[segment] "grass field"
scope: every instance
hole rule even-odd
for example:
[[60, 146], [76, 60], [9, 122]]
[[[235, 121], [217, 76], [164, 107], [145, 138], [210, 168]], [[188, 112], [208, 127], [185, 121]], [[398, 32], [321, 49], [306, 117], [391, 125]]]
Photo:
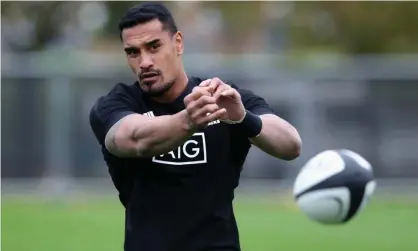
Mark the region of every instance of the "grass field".
[[[418, 202], [373, 201], [356, 219], [344, 226], [323, 226], [310, 221], [296, 209], [292, 203], [283, 204], [243, 199], [236, 201], [236, 214], [238, 219], [241, 236], [243, 251], [276, 251], [280, 250], [295, 251], [418, 251]], [[116, 200], [83, 200], [61, 203], [49, 203], [26, 199], [8, 198], [2, 198], [2, 251], [111, 251], [122, 250], [123, 236], [123, 210]]]

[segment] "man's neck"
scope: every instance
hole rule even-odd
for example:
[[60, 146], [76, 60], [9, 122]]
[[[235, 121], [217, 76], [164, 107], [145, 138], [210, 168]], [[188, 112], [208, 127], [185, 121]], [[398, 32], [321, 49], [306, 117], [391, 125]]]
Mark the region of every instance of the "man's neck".
[[157, 102], [160, 103], [170, 103], [176, 100], [183, 92], [186, 88], [188, 83], [188, 78], [187, 74], [183, 71], [183, 74], [177, 78], [170, 90], [166, 92], [163, 96], [159, 97], [153, 97], [152, 99]]

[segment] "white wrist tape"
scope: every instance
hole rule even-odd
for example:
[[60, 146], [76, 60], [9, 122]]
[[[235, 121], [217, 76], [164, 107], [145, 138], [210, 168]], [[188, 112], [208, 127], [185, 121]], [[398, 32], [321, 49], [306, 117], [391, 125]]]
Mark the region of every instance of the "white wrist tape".
[[222, 120], [222, 122], [229, 124], [238, 124], [242, 123], [242, 122], [245, 118], [247, 113], [245, 110], [244, 115], [241, 119], [237, 121], [229, 120]]

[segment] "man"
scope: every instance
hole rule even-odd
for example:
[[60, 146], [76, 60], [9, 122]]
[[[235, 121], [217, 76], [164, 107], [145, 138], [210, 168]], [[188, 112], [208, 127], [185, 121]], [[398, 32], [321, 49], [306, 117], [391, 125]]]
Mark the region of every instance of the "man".
[[138, 80], [132, 85], [118, 84], [106, 95], [99, 98], [89, 114], [92, 129], [102, 147], [102, 152], [121, 201], [125, 208], [125, 251], [217, 251], [240, 250], [238, 231], [233, 211], [232, 203], [242, 167], [251, 144], [278, 158], [289, 160], [296, 158], [300, 154], [301, 141], [297, 131], [288, 123], [275, 115], [266, 102], [251, 91], [240, 89], [235, 85], [229, 85], [216, 78], [205, 80], [187, 76], [182, 64], [183, 36], [177, 29], [171, 14], [163, 5], [156, 3], [147, 3], [131, 8], [121, 20], [119, 26], [122, 40], [129, 64]]

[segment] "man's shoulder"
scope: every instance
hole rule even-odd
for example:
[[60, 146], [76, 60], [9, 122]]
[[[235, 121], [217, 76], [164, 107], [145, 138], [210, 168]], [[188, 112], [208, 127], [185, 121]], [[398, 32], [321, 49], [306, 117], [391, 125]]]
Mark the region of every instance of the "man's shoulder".
[[140, 109], [141, 106], [139, 101], [142, 95], [139, 87], [135, 87], [134, 84], [117, 83], [112, 87], [110, 91], [103, 95], [98, 97], [94, 102], [90, 110], [90, 119], [101, 120], [107, 116], [111, 113], [115, 111], [123, 111], [130, 110], [132, 111]]
[[141, 89], [135, 84], [137, 83], [130, 84], [120, 83], [116, 83], [112, 88], [106, 95], [105, 95], [101, 97], [109, 99], [116, 98], [120, 98], [124, 97], [129, 98], [135, 98], [133, 97], [140, 98], [137, 96], [142, 94]]
[[135, 86], [135, 84], [116, 83], [105, 95], [99, 96], [94, 104], [93, 108], [97, 108], [99, 107], [117, 102], [133, 102], [137, 99], [140, 99], [141, 94], [141, 90]]
[[139, 104], [136, 99], [139, 94], [134, 85], [130, 85], [122, 83], [117, 83], [112, 87], [110, 91], [103, 95], [98, 97], [91, 107], [89, 115], [90, 124], [92, 128], [100, 142], [103, 142], [105, 135], [112, 125], [122, 116], [126, 116], [127, 114], [134, 113], [138, 110]]

